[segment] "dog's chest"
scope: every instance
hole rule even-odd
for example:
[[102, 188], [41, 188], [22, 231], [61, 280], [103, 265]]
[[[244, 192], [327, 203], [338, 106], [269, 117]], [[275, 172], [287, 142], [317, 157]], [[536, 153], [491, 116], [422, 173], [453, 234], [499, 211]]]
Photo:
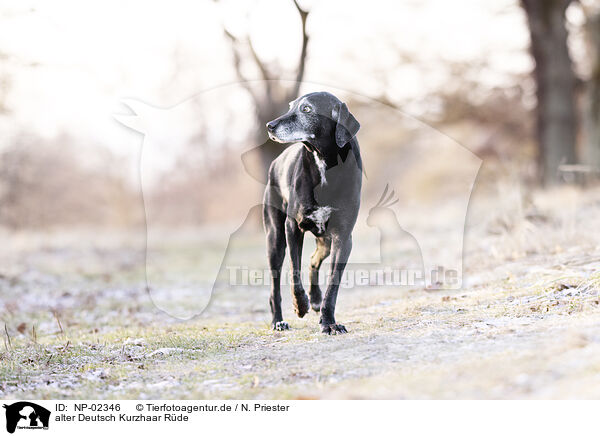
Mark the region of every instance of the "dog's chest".
[[326, 162], [322, 159], [321, 159], [316, 151], [313, 151], [313, 155], [320, 177], [320, 185], [324, 187], [327, 183], [326, 176]]

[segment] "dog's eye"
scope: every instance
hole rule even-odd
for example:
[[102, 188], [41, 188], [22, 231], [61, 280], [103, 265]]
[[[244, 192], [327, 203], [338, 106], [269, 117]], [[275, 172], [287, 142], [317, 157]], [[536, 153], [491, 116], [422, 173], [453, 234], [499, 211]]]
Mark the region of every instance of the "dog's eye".
[[304, 105], [301, 110], [306, 113], [307, 113], [311, 112], [311, 108], [307, 105]]

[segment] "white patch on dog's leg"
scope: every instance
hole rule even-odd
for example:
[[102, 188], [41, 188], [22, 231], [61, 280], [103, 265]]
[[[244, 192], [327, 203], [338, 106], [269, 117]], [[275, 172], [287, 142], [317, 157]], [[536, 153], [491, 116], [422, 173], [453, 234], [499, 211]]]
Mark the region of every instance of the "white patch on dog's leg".
[[333, 209], [328, 206], [318, 208], [307, 217], [314, 222], [318, 229], [321, 234], [325, 231], [325, 224], [328, 220]]
[[326, 169], [326, 164], [324, 160], [319, 157], [316, 151], [313, 151], [313, 155], [315, 159], [315, 162], [319, 170], [321, 181], [321, 186], [325, 186], [327, 183], [325, 175]]

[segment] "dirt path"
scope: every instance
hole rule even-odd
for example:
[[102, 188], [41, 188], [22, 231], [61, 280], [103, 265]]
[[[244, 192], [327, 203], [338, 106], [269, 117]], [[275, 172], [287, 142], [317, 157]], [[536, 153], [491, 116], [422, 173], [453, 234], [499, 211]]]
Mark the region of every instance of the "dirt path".
[[[339, 300], [338, 316], [351, 333], [331, 338], [319, 333], [316, 313], [299, 320], [293, 315], [289, 295], [284, 293], [285, 316], [293, 329], [288, 332], [272, 332], [268, 327], [267, 290], [238, 288], [218, 296], [207, 312], [196, 321], [180, 322], [156, 312], [145, 294], [134, 287], [119, 290], [90, 277], [88, 288], [72, 285], [73, 289], [35, 301], [8, 292], [20, 283], [4, 283], [2, 316], [12, 340], [0, 355], [0, 386], [2, 397], [25, 398], [55, 397], [72, 398], [159, 398], [596, 398], [600, 396], [600, 302], [594, 277], [564, 280], [564, 270], [555, 277], [524, 274], [459, 291], [439, 291], [401, 290], [383, 287], [344, 291]], [[49, 286], [50, 278], [40, 273], [27, 278], [30, 287]], [[58, 310], [63, 333], [48, 307]], [[542, 281], [550, 286], [521, 286]], [[26, 302], [28, 310], [20, 308]]]
[[[534, 227], [525, 217], [489, 216], [487, 222], [478, 221], [467, 234], [464, 289], [459, 291], [429, 291], [381, 286], [341, 290], [336, 315], [351, 333], [331, 338], [320, 334], [314, 312], [299, 320], [292, 312], [289, 292], [283, 292], [284, 316], [293, 329], [288, 332], [274, 332], [269, 328], [268, 291], [265, 287], [237, 286], [220, 290], [200, 318], [183, 322], [159, 312], [143, 289], [143, 239], [109, 233], [79, 234], [75, 233], [3, 235], [5, 244], [0, 251], [0, 322], [7, 327], [0, 353], [0, 398], [511, 398], [600, 398], [600, 238], [592, 231], [600, 212], [599, 202], [592, 197], [579, 211], [571, 231], [559, 215], [546, 211]], [[264, 260], [263, 248], [248, 240], [243, 251], [244, 258]], [[189, 301], [174, 299], [173, 305], [185, 305]]]

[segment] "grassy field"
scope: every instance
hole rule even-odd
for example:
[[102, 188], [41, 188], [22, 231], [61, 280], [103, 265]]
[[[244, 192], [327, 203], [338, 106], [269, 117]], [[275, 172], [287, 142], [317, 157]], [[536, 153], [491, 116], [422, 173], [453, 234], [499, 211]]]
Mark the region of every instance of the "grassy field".
[[[293, 330], [276, 333], [269, 328], [268, 289], [261, 287], [225, 287], [216, 292], [203, 315], [183, 322], [156, 309], [144, 288], [143, 230], [123, 234], [108, 232], [3, 233], [0, 270], [0, 318], [4, 344], [0, 344], [0, 398], [160, 398], [173, 399], [224, 398], [600, 398], [600, 247], [597, 226], [600, 210], [600, 190], [566, 189], [536, 194], [491, 213], [485, 204], [472, 207], [467, 228], [465, 260], [465, 285], [462, 290], [428, 291], [418, 288], [374, 287], [341, 290], [336, 317], [349, 329], [349, 335], [323, 336], [319, 331], [315, 312], [299, 320], [293, 313], [289, 291], [283, 291], [284, 317]], [[264, 260], [261, 230], [246, 241], [244, 253]], [[576, 201], [575, 212], [567, 214], [565, 204]]]

